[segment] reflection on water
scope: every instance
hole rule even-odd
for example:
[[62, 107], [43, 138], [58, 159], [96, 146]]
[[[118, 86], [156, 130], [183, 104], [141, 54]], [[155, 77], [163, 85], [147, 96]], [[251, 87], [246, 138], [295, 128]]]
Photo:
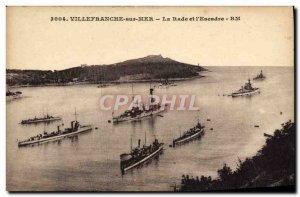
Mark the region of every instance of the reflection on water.
[[[217, 176], [216, 171], [225, 162], [234, 168], [238, 158], [243, 159], [254, 154], [264, 143], [263, 133], [271, 133], [283, 123], [289, 119], [294, 119], [294, 103], [293, 68], [270, 67], [262, 69], [267, 77], [265, 81], [254, 81], [252, 86], [261, 88], [261, 94], [250, 97], [230, 98], [222, 94], [228, 94], [240, 88], [248, 78], [256, 75], [262, 68], [250, 67], [212, 67], [209, 72], [203, 74], [207, 77], [187, 81], [177, 82], [177, 86], [164, 89], [160, 88], [154, 90], [159, 94], [197, 94], [197, 103], [200, 107], [200, 111], [171, 111], [164, 113], [162, 117], [158, 116], [135, 122], [126, 122], [115, 125], [107, 122], [111, 117], [111, 111], [100, 111], [98, 105], [100, 96], [106, 94], [128, 94], [131, 90], [130, 84], [121, 84], [98, 89], [96, 85], [89, 85], [54, 87], [18, 88], [27, 97], [11, 102], [7, 102], [7, 190], [47, 191], [51, 190], [82, 191], [171, 191], [174, 184], [180, 182], [182, 174], [204, 175]], [[24, 126], [18, 124], [21, 120], [36, 116], [41, 116], [43, 111], [64, 118], [59, 122], [53, 122], [45, 126], [47, 133], [56, 130], [56, 125], [64, 123], [64, 127], [69, 127], [70, 121], [74, 119], [74, 107], [76, 107], [80, 124], [92, 124], [93, 128], [98, 127], [89, 132], [57, 141], [24, 148], [18, 148], [17, 141], [44, 132], [44, 124]], [[163, 154], [140, 167], [132, 170], [123, 175], [120, 170], [120, 154], [130, 150], [130, 139], [132, 135], [133, 147], [137, 147], [138, 139], [144, 142], [146, 132], [147, 144], [151, 143], [155, 137], [165, 143]], [[201, 140], [197, 140], [176, 148], [169, 147], [173, 139], [177, 138], [182, 132], [194, 126], [197, 122], [198, 116], [206, 127], [205, 134]], [[134, 84], [134, 93], [139, 94], [148, 94], [149, 83]], [[259, 125], [258, 129], [253, 125]]]

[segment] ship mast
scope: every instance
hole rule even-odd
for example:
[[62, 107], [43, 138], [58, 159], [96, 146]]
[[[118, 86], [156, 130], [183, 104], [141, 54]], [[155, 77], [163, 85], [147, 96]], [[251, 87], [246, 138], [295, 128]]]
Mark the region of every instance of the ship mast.
[[149, 110], [152, 105], [153, 99], [152, 101], [153, 97], [153, 94], [154, 88], [151, 87], [151, 80], [150, 83], [150, 90], [149, 88], [150, 93], [148, 101], [148, 104]]
[[180, 136], [181, 138], [181, 126], [179, 126], [179, 130]]
[[200, 122], [200, 114], [199, 116], [200, 109], [197, 110], [198, 112], [196, 119], [197, 117], [198, 125]]
[[76, 123], [77, 121], [77, 117], [76, 108], [75, 106], [75, 112], [74, 114], [75, 118]]
[[132, 101], [134, 96], [133, 89], [133, 83], [131, 84], [132, 94]]
[[43, 133], [47, 132], [46, 131], [46, 122], [44, 122], [44, 132]]
[[145, 131], [145, 147], [146, 145], [146, 129]]
[[130, 145], [130, 149], [132, 153], [132, 136], [131, 134]]
[[133, 83], [131, 84], [132, 92], [132, 105], [134, 108], [134, 96], [133, 87]]

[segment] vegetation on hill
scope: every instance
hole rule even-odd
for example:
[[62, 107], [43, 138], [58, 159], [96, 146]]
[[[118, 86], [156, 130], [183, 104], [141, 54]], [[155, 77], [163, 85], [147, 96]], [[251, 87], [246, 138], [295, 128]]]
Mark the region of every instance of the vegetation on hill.
[[19, 85], [24, 84], [35, 85], [39, 85], [55, 83], [81, 82], [87, 81], [90, 82], [119, 81], [131, 79], [138, 79], [142, 80], [153, 79], [182, 78], [188, 78], [198, 76], [201, 71], [205, 70], [203, 67], [187, 64], [175, 61], [169, 58], [165, 58], [160, 55], [151, 55], [146, 57], [131, 60], [109, 65], [90, 65], [92, 66], [83, 65], [63, 70], [57, 71], [22, 70], [7, 70], [7, 85]]
[[234, 172], [228, 165], [224, 164], [223, 168], [218, 170], [218, 177], [215, 179], [203, 176], [194, 178], [187, 175], [182, 175], [182, 184], [180, 190], [183, 191], [200, 191], [223, 190], [264, 187], [285, 186], [294, 186], [295, 184], [295, 124], [290, 121], [282, 125], [282, 129], [274, 131], [274, 136], [267, 136], [266, 143], [253, 158], [248, 158], [244, 161], [239, 160], [237, 168]]

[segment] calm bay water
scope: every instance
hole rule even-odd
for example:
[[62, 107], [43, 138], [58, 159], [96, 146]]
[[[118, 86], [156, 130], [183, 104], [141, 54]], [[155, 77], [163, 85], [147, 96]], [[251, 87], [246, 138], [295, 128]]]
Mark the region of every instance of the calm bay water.
[[[85, 85], [58, 87], [43, 87], [21, 88], [15, 89], [23, 92], [24, 98], [7, 103], [7, 189], [11, 191], [133, 191], [172, 191], [172, 185], [180, 183], [182, 174], [190, 174], [194, 176], [209, 175], [213, 177], [217, 177], [217, 169], [221, 168], [224, 162], [234, 169], [238, 158], [243, 159], [253, 156], [261, 148], [265, 141], [264, 132], [270, 134], [284, 122], [290, 119], [294, 121], [294, 75], [293, 68], [269, 67], [209, 67], [210, 71], [203, 73], [205, 77], [187, 81], [177, 82], [177, 86], [166, 89], [155, 89], [156, 94], [195, 94], [201, 111], [166, 112], [163, 117], [149, 118], [138, 122], [124, 123], [113, 125], [106, 121], [111, 118], [111, 111], [101, 111], [98, 106], [101, 95], [108, 94], [131, 94], [131, 84], [121, 84], [101, 89], [93, 85]], [[99, 129], [70, 138], [31, 147], [18, 148], [17, 141], [36, 135], [44, 130], [44, 124], [23, 126], [18, 123], [23, 119], [41, 116], [47, 112], [52, 115], [61, 116], [64, 120], [51, 123], [46, 126], [46, 131], [56, 130], [57, 125], [63, 123], [68, 126], [74, 118], [74, 107], [76, 107], [80, 124], [91, 124]], [[138, 139], [144, 140], [145, 131], [147, 135], [147, 143], [151, 143], [155, 136], [166, 144], [164, 153], [150, 163], [140, 168], [135, 169], [122, 176], [119, 163], [119, 155], [130, 150], [130, 135], [133, 139], [133, 145], [136, 146]], [[169, 147], [173, 139], [180, 135], [180, 128], [183, 132], [196, 124], [198, 117], [206, 127], [206, 133], [200, 141], [195, 141], [175, 149]], [[223, 95], [239, 89], [248, 79], [259, 73], [262, 68], [268, 79], [260, 82], [253, 82], [253, 86], [261, 88], [261, 94], [245, 98], [232, 98]], [[134, 93], [139, 94], [148, 94], [149, 84], [145, 83], [134, 84]], [[259, 129], [253, 126], [260, 125]]]

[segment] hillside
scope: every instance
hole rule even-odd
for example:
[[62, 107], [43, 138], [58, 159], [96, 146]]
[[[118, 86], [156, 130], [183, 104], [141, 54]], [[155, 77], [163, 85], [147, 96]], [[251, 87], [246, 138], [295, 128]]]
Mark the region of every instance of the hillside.
[[203, 176], [194, 178], [188, 175], [182, 175], [182, 185], [180, 189], [182, 191], [205, 191], [220, 190], [224, 191], [229, 190], [251, 191], [250, 188], [264, 188], [270, 191], [276, 191], [277, 186], [289, 191], [295, 191], [295, 161], [296, 157], [295, 152], [295, 124], [290, 121], [282, 125], [283, 128], [275, 131], [273, 136], [267, 135], [266, 143], [253, 158], [248, 158], [244, 161], [239, 160], [237, 169], [234, 171], [228, 166], [224, 164], [223, 168], [218, 170], [218, 177], [215, 179]]
[[22, 70], [7, 70], [7, 84], [10, 85], [23, 85], [21, 84], [37, 85], [56, 83], [81, 82], [96, 82], [115, 81], [138, 80], [142, 80], [174, 78], [189, 78], [198, 76], [200, 72], [206, 70], [202, 67], [178, 62], [169, 58], [165, 58], [160, 55], [151, 55], [145, 57], [126, 61], [108, 65], [83, 65], [63, 70], [57, 71]]

